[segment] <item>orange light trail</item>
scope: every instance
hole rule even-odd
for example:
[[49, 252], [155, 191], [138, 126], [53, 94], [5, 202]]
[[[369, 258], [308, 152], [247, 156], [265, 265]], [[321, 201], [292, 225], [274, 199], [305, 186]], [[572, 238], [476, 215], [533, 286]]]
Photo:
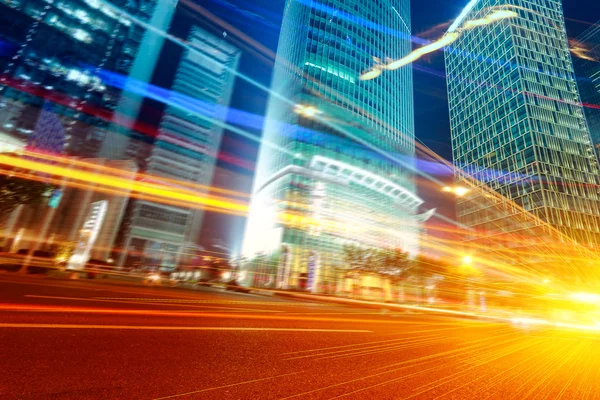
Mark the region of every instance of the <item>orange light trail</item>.
[[84, 182], [78, 182], [71, 180], [62, 181], [64, 180], [48, 177], [48, 178], [32, 173], [15, 172], [10, 170], [0, 169], [0, 173], [15, 176], [21, 178], [45, 183], [49, 183], [58, 186], [64, 186], [78, 189], [87, 190], [118, 196], [135, 198], [141, 200], [150, 201], [173, 206], [188, 208], [198, 208], [203, 210], [240, 216], [245, 216], [246, 213], [233, 210], [229, 210], [190, 203], [185, 201], [180, 201], [159, 196], [155, 196], [123, 190], [112, 189], [108, 187], [100, 186], [97, 184], [88, 184]]
[[112, 175], [124, 177], [131, 180], [133, 174], [138, 181], [148, 181], [161, 183], [165, 182], [173, 185], [172, 190], [182, 190], [177, 187], [185, 187], [196, 190], [205, 191], [210, 191], [243, 198], [250, 198], [249, 194], [237, 191], [199, 184], [192, 182], [171, 179], [138, 172], [134, 174], [130, 172], [119, 169], [74, 158], [26, 150], [19, 151], [19, 153], [33, 157], [50, 161], [67, 164], [84, 168], [105, 172]]
[[196, 206], [203, 207], [210, 207], [216, 210], [231, 211], [244, 214], [248, 212], [248, 206], [243, 204], [224, 199], [212, 198], [199, 196], [192, 193], [186, 193], [182, 191], [177, 191], [170, 187], [163, 185], [134, 181], [119, 177], [112, 176], [80, 170], [72, 170], [72, 169], [24, 159], [12, 156], [0, 155], [0, 164], [11, 166], [44, 173], [71, 179], [78, 181], [91, 182], [100, 185], [106, 186], [110, 188], [123, 190], [127, 192], [131, 191], [134, 195], [145, 196], [149, 195], [153, 198], [159, 198], [168, 201], [176, 201], [189, 207]]

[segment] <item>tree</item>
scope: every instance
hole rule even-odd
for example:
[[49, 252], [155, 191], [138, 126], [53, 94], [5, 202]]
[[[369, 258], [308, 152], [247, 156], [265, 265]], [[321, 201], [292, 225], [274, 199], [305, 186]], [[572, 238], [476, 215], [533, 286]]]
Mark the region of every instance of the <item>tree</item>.
[[408, 254], [400, 249], [380, 249], [377, 251], [378, 255], [378, 259], [380, 267], [378, 273], [389, 277], [397, 281], [404, 278], [409, 270], [410, 264]]
[[345, 245], [343, 249], [344, 255], [345, 260], [350, 267], [350, 269], [357, 272], [361, 271], [365, 271], [369, 269], [370, 262], [370, 254], [371, 250], [366, 248], [361, 247], [354, 245]]
[[351, 270], [358, 272], [368, 272], [391, 277], [402, 277], [408, 266], [408, 254], [398, 249], [365, 248], [354, 245], [346, 245], [343, 250], [345, 259]]
[[11, 174], [9, 175], [0, 175], [0, 218], [3, 218], [20, 205], [35, 205], [40, 204], [47, 199], [47, 195], [52, 189], [52, 185], [42, 182], [35, 181], [23, 178]]

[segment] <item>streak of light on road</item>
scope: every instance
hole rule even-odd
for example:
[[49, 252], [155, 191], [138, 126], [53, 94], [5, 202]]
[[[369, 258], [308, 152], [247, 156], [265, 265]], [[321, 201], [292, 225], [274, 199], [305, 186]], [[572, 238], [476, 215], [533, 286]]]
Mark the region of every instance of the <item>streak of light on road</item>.
[[223, 389], [229, 388], [237, 386], [269, 380], [276, 379], [288, 376], [296, 375], [301, 373], [305, 371], [299, 371], [290, 373], [261, 378], [250, 380], [214, 387], [208, 388], [172, 395], [156, 398], [152, 400], [164, 400], [183, 396], [187, 396], [204, 392]]
[[180, 326], [156, 326], [134, 325], [102, 325], [80, 324], [46, 324], [24, 323], [0, 323], [0, 328], [30, 328], [53, 329], [100, 329], [123, 330], [162, 330], [185, 331], [262, 331], [285, 332], [308, 332], [331, 333], [373, 333], [369, 330], [333, 329], [297, 328], [274, 328], [252, 327], [202, 327]]

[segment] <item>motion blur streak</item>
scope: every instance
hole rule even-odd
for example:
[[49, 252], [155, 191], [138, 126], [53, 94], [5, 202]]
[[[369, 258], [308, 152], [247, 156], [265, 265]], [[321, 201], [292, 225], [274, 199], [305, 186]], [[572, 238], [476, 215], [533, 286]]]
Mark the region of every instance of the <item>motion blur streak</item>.
[[597, 62], [598, 60], [593, 57], [589, 55], [589, 49], [585, 47], [585, 45], [580, 42], [576, 40], [571, 40], [569, 41], [570, 45], [570, 50], [573, 55], [579, 58], [590, 61]]
[[500, 11], [495, 11], [483, 18], [465, 22], [462, 27], [453, 32], [449, 32], [440, 39], [432, 43], [415, 50], [405, 57], [389, 63], [381, 65], [377, 65], [370, 70], [358, 76], [360, 80], [369, 80], [378, 77], [381, 73], [381, 69], [391, 70], [395, 70], [412, 63], [427, 54], [436, 51], [449, 45], [456, 41], [464, 31], [487, 25], [499, 21], [520, 16], [516, 12], [504, 10]]
[[[111, 175], [124, 177], [129, 179], [129, 173], [117, 168], [108, 167], [90, 162], [83, 161], [73, 158], [43, 153], [35, 151], [22, 150], [18, 153], [37, 158], [60, 163], [64, 163], [68, 165], [105, 172]], [[136, 173], [136, 179], [141, 181], [158, 182], [163, 183], [165, 182], [173, 185], [172, 190], [178, 191], [178, 187], [187, 187], [198, 190], [209, 190], [212, 192], [225, 194], [243, 198], [248, 198], [249, 194], [237, 191], [211, 186], [202, 185], [192, 182], [172, 179], [141, 173]]]
[[247, 215], [245, 212], [230, 210], [182, 201], [166, 198], [163, 196], [155, 196], [147, 194], [138, 193], [127, 190], [118, 190], [100, 186], [96, 183], [88, 184], [69, 180], [65, 180], [49, 177], [41, 176], [35, 173], [20, 172], [8, 169], [0, 169], [0, 174], [18, 177], [25, 179], [56, 185], [92, 191], [125, 197], [129, 197], [133, 198], [176, 206], [191, 208], [198, 208], [215, 212], [241, 216]]
[[28, 160], [12, 156], [0, 155], [0, 164], [2, 164], [25, 169], [86, 182], [98, 184], [122, 190], [136, 192], [142, 195], [149, 195], [154, 196], [168, 200], [173, 199], [181, 201], [186, 204], [211, 207], [221, 210], [246, 213], [248, 208], [247, 205], [234, 202], [222, 199], [203, 197], [196, 195], [191, 192], [186, 192], [174, 190], [167, 186], [151, 183], [139, 182], [128, 180], [123, 178], [80, 170], [73, 170], [68, 168], [51, 165], [45, 163]]
[[[11, 311], [41, 313], [76, 313], [130, 315], [159, 316], [172, 316], [196, 318], [201, 318], [205, 317], [229, 319], [248, 319], [282, 321], [296, 321], [327, 322], [331, 320], [330, 318], [316, 317], [269, 315], [257, 315], [241, 313], [235, 314], [197, 312], [191, 311], [187, 312], [154, 310], [119, 309], [109, 308], [103, 309], [90, 307], [62, 306], [40, 306], [5, 304], [0, 304], [0, 310], [7, 311]], [[427, 307], [404, 305], [400, 307], [412, 310], [419, 310], [437, 313], [472, 317], [478, 315], [473, 313]], [[350, 323], [363, 323], [367, 322], [371, 323], [400, 325], [405, 324], [412, 324], [412, 322], [402, 321], [369, 320], [365, 319], [350, 318], [336, 319], [341, 322]], [[493, 316], [483, 316], [483, 318], [490, 319], [498, 319]]]
[[[44, 99], [68, 108], [77, 109], [77, 111], [96, 117], [108, 122], [113, 122], [113, 114], [112, 110], [98, 107], [88, 104], [76, 106], [76, 99], [70, 97], [54, 89], [51, 91], [42, 87], [29, 84], [29, 82], [5, 77], [0, 75], [3, 84], [11, 87], [15, 89]], [[211, 157], [215, 157], [237, 166], [250, 170], [254, 169], [254, 165], [246, 160], [225, 153], [207, 154], [203, 148], [202, 152]], [[158, 133], [155, 127], [143, 123], [139, 121], [132, 122], [133, 126], [133, 131], [149, 137], [156, 137]], [[175, 139], [166, 133], [162, 139], [178, 146], [182, 147], [181, 138]], [[227, 126], [242, 136], [258, 141], [254, 135], [240, 130], [234, 126]], [[126, 117], [120, 116], [119, 121], [121, 124], [129, 120]]]
[[292, 154], [290, 151], [274, 144], [263, 140], [261, 141], [258, 137], [235, 126], [213, 118], [206, 116], [203, 106], [204, 103], [195, 98], [176, 92], [143, 82], [137, 81], [109, 71], [100, 71], [97, 76], [104, 81], [108, 85], [149, 98], [193, 114], [216, 125], [230, 130], [241, 136], [274, 148], [282, 152]]
[[200, 327], [178, 326], [153, 326], [131, 325], [106, 325], [76, 324], [32, 324], [24, 323], [20, 324], [12, 323], [0, 323], [0, 328], [24, 328], [29, 329], [33, 328], [50, 329], [100, 329], [123, 330], [154, 330], [193, 331], [268, 331], [291, 332], [324, 332], [347, 333], [367, 333], [372, 332], [367, 330], [351, 330], [292, 328], [271, 328], [249, 327]]

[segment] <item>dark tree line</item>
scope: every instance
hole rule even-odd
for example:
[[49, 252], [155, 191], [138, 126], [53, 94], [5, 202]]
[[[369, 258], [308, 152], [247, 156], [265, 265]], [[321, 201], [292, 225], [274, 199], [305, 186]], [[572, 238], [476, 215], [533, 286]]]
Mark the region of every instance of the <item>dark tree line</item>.
[[414, 277], [423, 279], [427, 276], [431, 276], [436, 274], [445, 275], [448, 270], [448, 266], [440, 262], [421, 255], [414, 259], [410, 259], [407, 253], [399, 249], [388, 249], [361, 247], [354, 245], [346, 245], [343, 250], [345, 260], [351, 271], [376, 274], [389, 277], [398, 280]]

